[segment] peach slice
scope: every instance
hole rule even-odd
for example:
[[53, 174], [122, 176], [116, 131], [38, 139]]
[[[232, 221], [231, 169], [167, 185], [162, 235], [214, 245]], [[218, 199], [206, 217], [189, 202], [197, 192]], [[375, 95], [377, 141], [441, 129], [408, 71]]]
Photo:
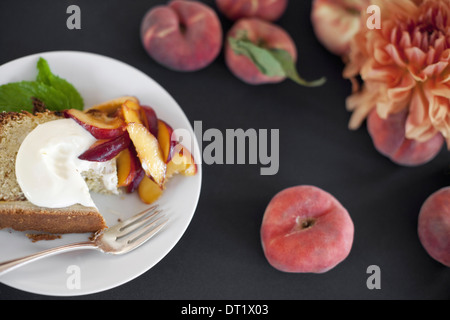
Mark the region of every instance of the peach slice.
[[172, 127], [165, 122], [165, 121], [158, 119], [158, 131], [157, 138], [162, 150], [163, 154], [163, 158], [167, 164], [168, 163], [169, 163], [172, 157], [173, 150], [176, 145], [177, 145], [177, 141], [172, 140], [172, 137], [173, 131]]
[[139, 103], [139, 101], [136, 97], [130, 96], [122, 96], [96, 105], [92, 106], [85, 111], [96, 110], [103, 112], [104, 112], [109, 115], [113, 114], [128, 100], [134, 101], [135, 103]]
[[124, 119], [126, 123], [132, 123], [130, 122], [138, 123], [142, 124], [141, 114], [140, 110], [141, 110], [139, 103], [136, 102], [132, 100], [126, 100], [122, 105], [122, 114]]
[[117, 117], [111, 118], [106, 116], [106, 114], [99, 112], [85, 112], [75, 109], [69, 109], [64, 112], [64, 116], [67, 118], [72, 118], [79, 124], [89, 132], [97, 139], [111, 139], [122, 135], [126, 127], [125, 123], [121, 118]]
[[117, 160], [118, 174], [118, 187], [125, 187], [127, 193], [131, 193], [138, 188], [141, 181], [145, 176], [145, 172], [143, 170], [135, 149], [133, 145], [130, 145], [128, 149], [123, 152], [125, 154], [120, 154]]
[[174, 175], [179, 173], [186, 176], [192, 176], [196, 174], [198, 170], [197, 166], [192, 155], [186, 147], [181, 144], [177, 144], [174, 148], [170, 162], [167, 165], [167, 170], [166, 174], [167, 178], [171, 178]]
[[127, 128], [130, 138], [134, 145], [142, 166], [147, 176], [151, 178], [162, 188], [165, 178], [167, 166], [163, 158], [163, 154], [161, 150], [160, 146], [156, 137], [152, 135], [148, 129], [143, 124], [131, 122], [127, 124]]
[[132, 183], [136, 176], [138, 171], [138, 167], [140, 167], [140, 163], [135, 161], [135, 156], [131, 148], [127, 148], [120, 153], [117, 159], [117, 169], [118, 183], [118, 187], [128, 187]]
[[145, 125], [154, 136], [158, 136], [158, 118], [153, 108], [149, 106], [141, 105], [140, 111], [140, 115], [142, 120]]
[[115, 138], [110, 139], [98, 140], [87, 150], [77, 158], [84, 160], [95, 162], [103, 162], [108, 161], [112, 159], [118, 155], [125, 149], [130, 145], [130, 139], [128, 133], [125, 131], [123, 134]]
[[137, 171], [135, 176], [132, 182], [126, 187], [127, 193], [131, 193], [135, 191], [138, 187], [143, 178], [146, 177], [146, 174], [142, 168], [142, 167], [140, 164], [139, 159], [135, 158], [136, 159], [138, 164], [137, 167]]
[[150, 204], [156, 201], [163, 193], [163, 191], [158, 184], [157, 184], [151, 179], [146, 176], [144, 176], [144, 177], [139, 184], [138, 189], [138, 194], [142, 202], [147, 203], [145, 204]]

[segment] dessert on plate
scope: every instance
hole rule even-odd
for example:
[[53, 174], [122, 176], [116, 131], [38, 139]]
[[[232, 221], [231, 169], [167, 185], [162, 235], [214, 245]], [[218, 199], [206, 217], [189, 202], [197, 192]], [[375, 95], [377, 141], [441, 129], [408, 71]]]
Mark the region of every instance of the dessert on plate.
[[161, 196], [169, 178], [178, 173], [185, 175], [195, 175], [198, 169], [190, 152], [172, 137], [173, 129], [165, 122], [157, 118], [156, 114], [151, 107], [142, 106], [137, 98], [125, 96], [92, 107], [86, 110], [69, 109], [61, 112], [42, 110], [33, 113], [25, 112], [0, 112], [0, 229], [9, 228], [20, 231], [30, 230], [49, 233], [74, 233], [97, 232], [107, 227], [104, 219], [90, 196], [90, 192], [115, 195], [137, 191], [143, 203], [152, 203]]

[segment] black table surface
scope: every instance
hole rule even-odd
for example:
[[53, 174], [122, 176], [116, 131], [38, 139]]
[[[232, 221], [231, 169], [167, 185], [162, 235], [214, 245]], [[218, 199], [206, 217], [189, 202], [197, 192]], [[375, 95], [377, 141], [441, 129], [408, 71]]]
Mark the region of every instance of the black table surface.
[[[234, 300], [429, 299], [450, 299], [450, 270], [432, 259], [421, 246], [417, 234], [417, 218], [422, 203], [431, 193], [450, 184], [449, 153], [445, 149], [429, 164], [412, 168], [395, 165], [375, 150], [365, 126], [354, 132], [347, 129], [350, 113], [345, 110], [345, 100], [351, 90], [351, 84], [342, 78], [343, 62], [322, 47], [315, 37], [309, 18], [311, 1], [290, 1], [287, 12], [277, 23], [289, 32], [297, 45], [299, 54], [298, 69], [305, 78], [310, 79], [327, 76], [327, 84], [318, 88], [305, 88], [288, 81], [277, 84], [254, 86], [248, 85], [238, 79], [227, 69], [223, 53], [206, 69], [190, 73], [173, 72], [155, 63], [144, 51], [139, 38], [140, 22], [146, 11], [154, 5], [167, 3], [159, 0], [35, 1], [0, 1], [0, 64], [34, 53], [58, 50], [71, 50], [93, 52], [120, 60], [141, 70], [162, 85], [178, 102], [191, 122], [202, 121], [203, 129], [216, 128], [223, 132], [227, 129], [280, 129], [279, 171], [276, 175], [266, 176], [260, 174], [261, 165], [243, 164], [203, 165], [202, 189], [197, 209], [189, 227], [178, 243], [158, 264], [142, 275], [118, 287], [94, 294], [71, 298], [92, 299], [165, 299], [169, 300], [192, 299]], [[355, 237], [350, 256], [335, 268], [325, 274], [295, 274], [279, 272], [267, 263], [262, 250], [259, 233], [264, 211], [271, 198], [284, 188], [304, 184], [315, 185], [331, 193], [348, 209], [355, 226]], [[54, 299], [58, 298], [24, 292], [0, 283], [0, 299]], [[69, 30], [66, 26], [67, 6], [77, 4], [81, 10], [81, 30]], [[381, 289], [369, 289], [367, 268], [373, 264], [380, 268]], [[225, 32], [232, 26], [231, 22], [219, 14]], [[205, 1], [215, 9], [214, 0]]]

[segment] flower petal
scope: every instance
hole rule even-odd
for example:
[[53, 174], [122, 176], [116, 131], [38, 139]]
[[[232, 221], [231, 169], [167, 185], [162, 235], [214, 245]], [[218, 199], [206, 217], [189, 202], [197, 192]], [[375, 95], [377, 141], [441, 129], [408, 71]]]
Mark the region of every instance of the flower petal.
[[409, 99], [413, 88], [416, 86], [416, 81], [409, 74], [405, 74], [401, 79], [401, 80], [395, 87], [387, 89], [388, 98], [392, 100], [397, 101], [408, 99]]
[[425, 77], [429, 78], [433, 77], [437, 77], [448, 67], [449, 63], [450, 62], [444, 61], [442, 61], [431, 65], [429, 65], [423, 69], [422, 73]]
[[386, 45], [385, 49], [386, 51], [391, 57], [394, 61], [397, 66], [402, 67], [406, 67], [406, 63], [404, 62], [402, 57], [401, 57], [399, 52], [397, 48], [391, 43], [387, 45]]
[[378, 90], [369, 89], [366, 83], [360, 91], [355, 93], [349, 96], [346, 101], [347, 110], [353, 111], [351, 118], [348, 125], [351, 130], [355, 130], [359, 128], [372, 109], [375, 107], [375, 102]]
[[[429, 116], [432, 124], [444, 137], [449, 143], [450, 141], [450, 100], [447, 98], [439, 96], [435, 96], [430, 102]], [[450, 148], [450, 143], [447, 144]]]
[[405, 130], [405, 136], [409, 139], [413, 139], [422, 142], [427, 141], [436, 135], [437, 131], [433, 126], [429, 117], [429, 102], [427, 98], [421, 89], [414, 90], [411, 100], [410, 107], [410, 111], [407, 118]]
[[411, 47], [413, 48], [408, 48], [404, 50], [406, 56], [408, 60], [408, 69], [409, 71], [416, 81], [420, 82], [424, 82], [427, 78], [421, 71], [422, 71], [422, 67], [424, 66], [427, 56], [423, 51], [416, 47]]

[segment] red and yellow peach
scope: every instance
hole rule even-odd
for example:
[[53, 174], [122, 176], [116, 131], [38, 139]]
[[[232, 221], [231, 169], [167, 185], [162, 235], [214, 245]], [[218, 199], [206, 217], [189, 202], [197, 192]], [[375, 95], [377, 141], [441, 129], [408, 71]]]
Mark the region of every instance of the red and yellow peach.
[[350, 47], [350, 43], [352, 39], [360, 29], [361, 23], [361, 12], [367, 8], [369, 4], [369, 0], [314, 0], [312, 5], [311, 18], [312, 25], [317, 38], [329, 51], [337, 55], [345, 55], [349, 53]]
[[345, 259], [349, 254], [353, 243], [354, 227], [352, 220], [346, 209], [330, 194], [315, 186], [296, 186], [281, 191], [271, 200], [265, 211], [261, 228], [261, 239], [264, 253], [269, 263], [278, 270], [286, 272], [311, 273], [323, 273], [333, 268]]
[[248, 18], [253, 17], [262, 19], [268, 21], [274, 21], [279, 19], [285, 11], [288, 4], [288, 0], [216, 0], [216, 4], [220, 12], [222, 12], [225, 16], [231, 20], [237, 20], [243, 18]]
[[[274, 24], [255, 18], [244, 18], [236, 22], [232, 28], [228, 31], [227, 39], [236, 37], [240, 33], [245, 32], [248, 39], [253, 43], [261, 47], [269, 49], [282, 49], [286, 51], [290, 54], [295, 62], [297, 58], [297, 50], [294, 42], [288, 33], [280, 27]], [[287, 78], [283, 76], [268, 76], [262, 73], [249, 57], [235, 53], [228, 42], [226, 40], [225, 49], [225, 58], [227, 66], [234, 75], [246, 83], [253, 84], [275, 83], [280, 82]]]
[[376, 149], [382, 154], [389, 158], [395, 163], [406, 166], [416, 166], [424, 164], [430, 161], [439, 153], [443, 146], [444, 140], [441, 134], [438, 134], [429, 140], [424, 142], [420, 142], [405, 138], [405, 126], [407, 115], [407, 111], [403, 111], [389, 116], [385, 119], [380, 118], [374, 109], [369, 115], [367, 122], [367, 128]]
[[198, 1], [191, 1], [175, 0], [166, 5], [157, 6], [148, 11], [144, 17], [141, 24], [141, 40], [144, 47], [148, 54], [156, 61], [168, 68], [179, 71], [195, 71], [204, 68], [214, 61], [220, 52], [222, 45], [222, 28], [217, 15], [209, 6]]
[[445, 187], [432, 194], [424, 203], [421, 208], [418, 220], [418, 234], [421, 243], [427, 252], [432, 258], [450, 268], [450, 187]]

